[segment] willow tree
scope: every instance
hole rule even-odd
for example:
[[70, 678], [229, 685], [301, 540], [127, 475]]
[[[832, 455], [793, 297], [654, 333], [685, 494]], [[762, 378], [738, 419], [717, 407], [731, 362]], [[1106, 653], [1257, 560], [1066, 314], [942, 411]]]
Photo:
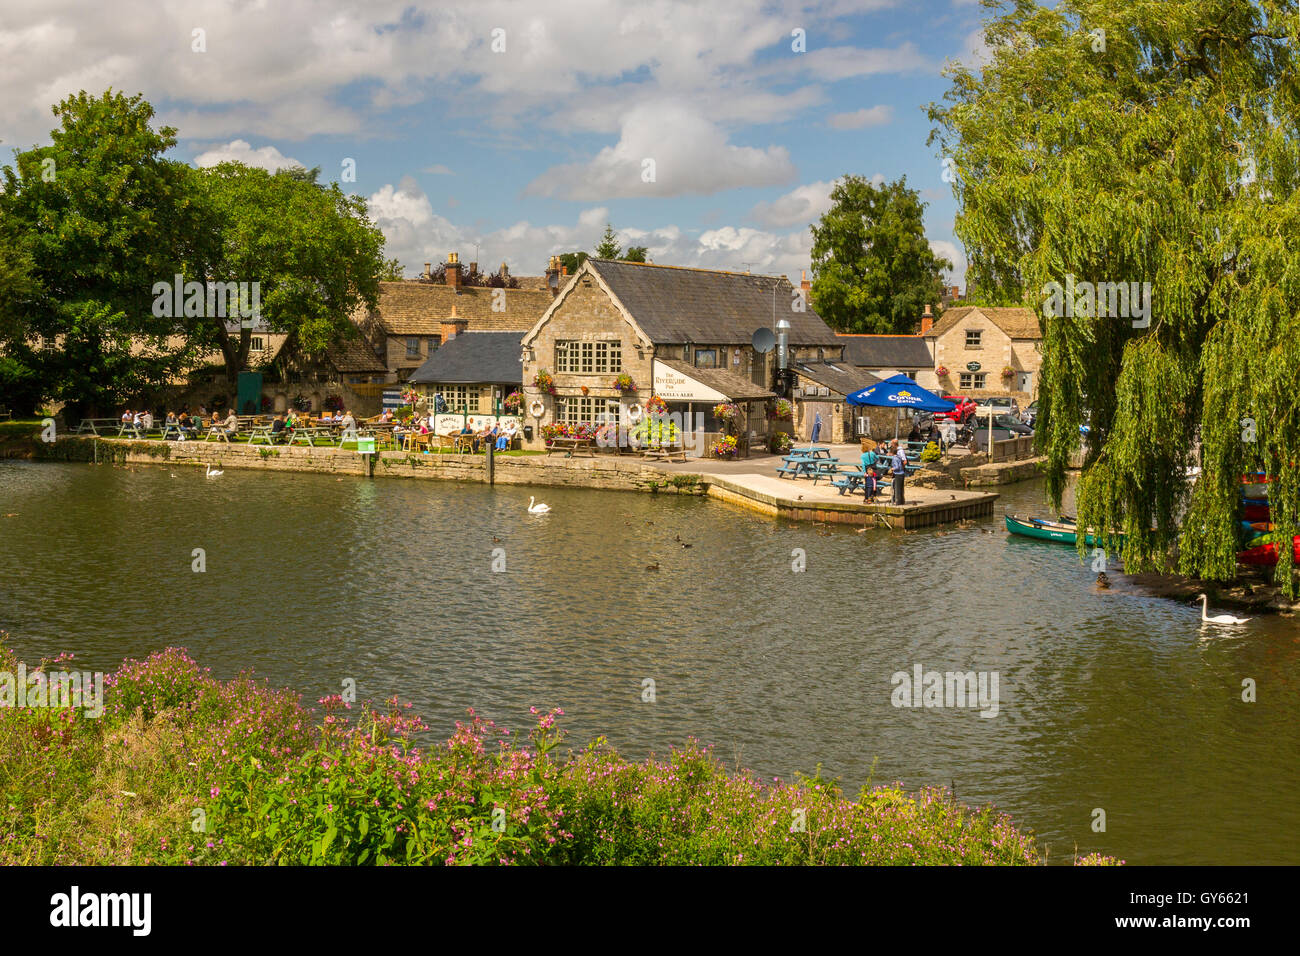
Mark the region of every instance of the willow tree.
[[[1038, 446], [1047, 459], [1048, 494], [1059, 507], [1082, 423], [1090, 425], [1076, 497], [1079, 521], [1104, 531], [1102, 546], [1121, 553], [1127, 570], [1173, 570], [1218, 581], [1234, 577], [1241, 475], [1257, 468], [1274, 475], [1272, 518], [1284, 542], [1297, 532], [1300, 492], [1300, 242], [1298, 115], [1295, 41], [1300, 25], [1294, 4], [1269, 0], [1062, 0], [1049, 9], [1027, 0], [1009, 5], [985, 2], [996, 11], [984, 30], [991, 55], [980, 72], [955, 65], [944, 104], [931, 104], [932, 137], [951, 161], [960, 209], [956, 222], [978, 294], [1039, 309], [1043, 338]], [[1077, 296], [1067, 309], [1053, 286], [1071, 283], [1150, 283], [1149, 316], [1121, 315], [1116, 297]], [[1278, 578], [1293, 595], [1290, 548], [1281, 546]], [[1204, 473], [1190, 486], [1184, 470], [1199, 458]]]

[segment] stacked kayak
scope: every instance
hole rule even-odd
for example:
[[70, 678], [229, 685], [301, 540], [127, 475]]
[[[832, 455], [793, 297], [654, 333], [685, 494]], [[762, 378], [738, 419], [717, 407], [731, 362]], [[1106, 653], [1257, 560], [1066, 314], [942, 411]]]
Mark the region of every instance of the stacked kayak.
[[[1241, 526], [1247, 537], [1245, 550], [1238, 552], [1237, 559], [1240, 564], [1267, 566], [1275, 565], [1279, 559], [1279, 546], [1284, 547], [1286, 542], [1280, 534], [1276, 532], [1271, 521], [1271, 508], [1268, 498], [1269, 486], [1274, 479], [1261, 473], [1242, 475]], [[1300, 534], [1291, 540], [1293, 560], [1300, 565]]]

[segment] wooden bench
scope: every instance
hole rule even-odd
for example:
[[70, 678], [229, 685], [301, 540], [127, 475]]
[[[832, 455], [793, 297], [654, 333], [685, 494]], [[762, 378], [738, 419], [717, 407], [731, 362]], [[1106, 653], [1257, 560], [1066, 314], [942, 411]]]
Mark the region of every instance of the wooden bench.
[[683, 462], [687, 462], [687, 456], [683, 445], [664, 445], [649, 446], [641, 451], [642, 457], [649, 460], [660, 460], [670, 462], [677, 460]]
[[0, 405], [0, 420], [12, 420], [12, 413], [6, 406]]
[[588, 438], [578, 438], [558, 437], [553, 439], [547, 449], [547, 454], [557, 451], [566, 451], [566, 457], [572, 457], [578, 454], [584, 454], [590, 457], [595, 457], [595, 444], [593, 440]]

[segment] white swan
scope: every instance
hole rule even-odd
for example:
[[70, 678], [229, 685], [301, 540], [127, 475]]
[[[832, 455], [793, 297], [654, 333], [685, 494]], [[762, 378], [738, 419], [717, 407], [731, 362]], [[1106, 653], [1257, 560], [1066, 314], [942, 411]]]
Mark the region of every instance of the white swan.
[[535, 498], [530, 495], [530, 501], [527, 511], [532, 514], [545, 514], [550, 512], [550, 507], [546, 504], [534, 504]]
[[1202, 621], [1204, 622], [1225, 625], [1237, 625], [1244, 624], [1250, 621], [1250, 618], [1242, 618], [1231, 615], [1224, 615], [1208, 616], [1207, 611], [1208, 600], [1205, 594], [1200, 594], [1199, 597], [1202, 603]]
[[222, 475], [224, 470], [212, 470], [210, 462], [206, 467], [205, 477], [210, 478], [214, 478]]

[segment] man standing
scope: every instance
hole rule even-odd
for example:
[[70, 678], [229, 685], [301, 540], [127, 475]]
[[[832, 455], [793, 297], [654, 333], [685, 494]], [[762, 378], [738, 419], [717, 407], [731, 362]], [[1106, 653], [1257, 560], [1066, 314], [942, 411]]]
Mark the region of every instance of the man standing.
[[904, 482], [906, 474], [906, 458], [898, 443], [897, 439], [891, 441], [890, 447], [891, 457], [891, 471], [893, 478], [893, 487], [892, 504], [904, 505]]

